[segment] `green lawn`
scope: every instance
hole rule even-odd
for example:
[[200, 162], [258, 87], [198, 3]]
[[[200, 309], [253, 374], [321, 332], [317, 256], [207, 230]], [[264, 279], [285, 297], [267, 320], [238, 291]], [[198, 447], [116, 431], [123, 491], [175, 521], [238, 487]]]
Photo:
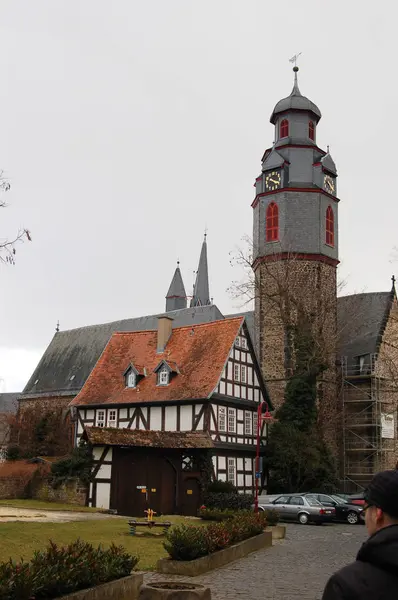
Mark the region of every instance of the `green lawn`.
[[84, 512], [104, 512], [100, 509], [87, 507], [68, 504], [57, 503], [44, 501], [33, 499], [8, 499], [4, 500], [0, 500], [0, 506], [7, 506], [17, 508], [22, 508], [52, 511], [61, 511]]
[[[163, 546], [164, 537], [155, 538], [130, 536], [126, 519], [108, 519], [61, 523], [36, 523], [8, 522], [0, 523], [0, 562], [7, 560], [11, 557], [15, 560], [22, 558], [29, 559], [36, 549], [44, 549], [50, 539], [62, 546], [80, 538], [95, 545], [101, 544], [108, 547], [112, 543], [124, 546], [130, 553], [140, 555], [140, 561], [136, 568], [144, 570], [153, 570], [158, 559], [167, 556]], [[167, 516], [160, 519], [168, 520], [175, 524], [182, 523], [201, 525], [206, 522], [175, 516]], [[162, 531], [158, 529], [152, 531]]]

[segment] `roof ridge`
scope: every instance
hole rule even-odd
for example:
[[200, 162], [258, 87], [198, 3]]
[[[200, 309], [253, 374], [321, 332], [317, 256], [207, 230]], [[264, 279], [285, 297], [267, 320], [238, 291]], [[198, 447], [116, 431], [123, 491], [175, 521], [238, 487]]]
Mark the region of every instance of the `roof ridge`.
[[337, 300], [345, 298], [351, 298], [355, 296], [359, 297], [360, 296], [365, 296], [385, 294], [387, 295], [391, 293], [391, 289], [387, 291], [380, 291], [368, 292], [364, 292], [349, 294], [343, 296], [339, 296], [338, 295]]
[[[234, 321], [242, 321], [245, 317], [240, 315], [239, 316], [216, 320], [209, 322], [200, 323], [187, 325], [179, 327], [173, 328], [173, 332], [179, 330], [196, 328], [203, 327], [213, 326], [222, 323], [226, 323]], [[151, 330], [129, 331], [117, 331], [112, 334], [112, 336], [117, 335], [124, 335], [156, 333], [156, 330], [152, 329]]]

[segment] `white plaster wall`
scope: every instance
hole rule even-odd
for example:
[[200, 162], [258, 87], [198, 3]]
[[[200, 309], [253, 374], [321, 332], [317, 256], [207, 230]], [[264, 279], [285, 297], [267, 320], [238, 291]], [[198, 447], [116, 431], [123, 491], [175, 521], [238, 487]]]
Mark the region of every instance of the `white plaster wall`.
[[243, 458], [239, 458], [238, 456], [237, 461], [237, 470], [243, 470]]
[[213, 466], [216, 471], [217, 468], [217, 456], [213, 456], [212, 459]]
[[161, 407], [151, 407], [150, 416], [150, 429], [156, 431], [160, 431], [161, 429]]
[[226, 390], [226, 386], [224, 381], [221, 381], [220, 384], [220, 392], [221, 394], [225, 394]]
[[233, 390], [232, 383], [227, 383], [227, 395], [232, 396], [233, 394]]
[[242, 474], [238, 474], [237, 477], [237, 486], [239, 487], [243, 487], [244, 485], [244, 475]]
[[129, 423], [126, 421], [122, 422], [119, 423], [119, 428], [127, 428]]
[[218, 465], [219, 469], [225, 469], [226, 467], [226, 460], [225, 456], [219, 456], [218, 459]]
[[180, 430], [183, 431], [188, 431], [192, 430], [192, 406], [181, 406], [180, 409]]
[[110, 501], [110, 483], [97, 483], [96, 503], [96, 507], [100, 508], [109, 509]]
[[102, 454], [104, 447], [102, 446], [98, 446], [93, 448], [93, 454], [94, 460], [99, 460]]
[[101, 465], [101, 466], [96, 477], [96, 478], [101, 479], [109, 479], [111, 478], [111, 474], [112, 466], [110, 465]]
[[247, 370], [247, 374], [248, 378], [247, 380], [249, 385], [253, 385], [253, 369], [250, 367], [248, 367]]
[[240, 409], [238, 409], [237, 414], [237, 419], [239, 420], [243, 420], [244, 416], [244, 411]]
[[248, 391], [248, 398], [246, 399], [250, 400], [253, 400], [253, 388], [248, 388], [247, 393]]
[[252, 460], [250, 458], [246, 458], [244, 459], [245, 467], [245, 471], [251, 471], [252, 469]]
[[235, 396], [236, 398], [240, 398], [241, 396], [241, 386], [235, 384], [234, 391]]
[[94, 410], [92, 409], [88, 409], [90, 410], [87, 410], [86, 418], [89, 419], [94, 419]]
[[259, 391], [258, 389], [254, 389], [254, 400], [255, 402], [259, 402]]
[[237, 433], [241, 435], [243, 435], [244, 431], [244, 429], [242, 428], [244, 428], [243, 424], [239, 423], [237, 425]]
[[127, 408], [121, 408], [119, 411], [119, 418], [123, 418], [121, 419], [127, 418], [128, 410]]
[[253, 483], [253, 479], [252, 475], [245, 475], [245, 483], [246, 487], [251, 487]]
[[177, 407], [175, 406], [168, 406], [167, 408], [166, 406], [165, 419], [165, 430], [168, 431], [176, 431], [177, 427]]
[[226, 481], [226, 474], [224, 473], [219, 473], [218, 475], [218, 479], [222, 481]]
[[81, 421], [78, 421], [77, 432], [77, 434], [82, 434], [83, 432], [83, 428], [80, 422]]

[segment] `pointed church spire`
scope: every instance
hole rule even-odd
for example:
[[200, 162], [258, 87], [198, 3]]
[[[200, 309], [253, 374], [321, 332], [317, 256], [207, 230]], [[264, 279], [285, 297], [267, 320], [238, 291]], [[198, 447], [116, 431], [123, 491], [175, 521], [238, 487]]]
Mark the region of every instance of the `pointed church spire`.
[[187, 300], [186, 293], [182, 278], [181, 272], [179, 266], [179, 260], [177, 266], [166, 297], [166, 312], [183, 309], [187, 308]]
[[196, 275], [196, 279], [193, 292], [193, 296], [191, 302], [191, 307], [207, 305], [211, 304], [210, 298], [208, 273], [207, 250], [207, 233], [205, 233], [200, 256], [198, 268]]
[[294, 73], [294, 85], [291, 94], [291, 96], [300, 96], [302, 95], [299, 89], [298, 84], [298, 78], [297, 74], [299, 70], [299, 67], [295, 66], [293, 69]]

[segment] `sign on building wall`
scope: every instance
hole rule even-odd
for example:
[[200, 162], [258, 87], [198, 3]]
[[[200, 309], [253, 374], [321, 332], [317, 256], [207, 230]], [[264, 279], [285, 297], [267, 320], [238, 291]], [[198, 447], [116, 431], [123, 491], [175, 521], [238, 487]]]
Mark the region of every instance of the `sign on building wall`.
[[395, 421], [393, 413], [381, 413], [381, 432], [382, 438], [394, 439], [395, 435], [395, 430], [394, 423]]

